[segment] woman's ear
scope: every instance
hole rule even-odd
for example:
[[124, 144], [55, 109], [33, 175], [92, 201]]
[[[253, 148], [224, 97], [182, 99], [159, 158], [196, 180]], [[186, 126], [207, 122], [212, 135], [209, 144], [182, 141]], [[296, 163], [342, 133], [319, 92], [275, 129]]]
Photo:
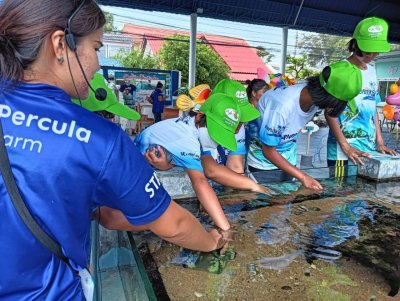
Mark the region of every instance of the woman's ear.
[[65, 38], [64, 31], [60, 30], [57, 30], [52, 34], [50, 39], [53, 51], [56, 58], [59, 61], [65, 57], [66, 49], [67, 46], [65, 42]]

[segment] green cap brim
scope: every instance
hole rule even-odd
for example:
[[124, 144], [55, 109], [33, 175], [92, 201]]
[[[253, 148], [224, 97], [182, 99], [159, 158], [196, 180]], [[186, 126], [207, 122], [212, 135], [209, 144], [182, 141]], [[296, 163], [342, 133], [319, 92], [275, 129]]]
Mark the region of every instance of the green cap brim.
[[352, 100], [349, 100], [347, 104], [350, 110], [353, 114], [356, 114], [358, 111], [356, 104], [355, 99], [350, 99]]
[[237, 149], [237, 144], [235, 136], [235, 133], [229, 131], [222, 126], [214, 120], [212, 116], [207, 116], [207, 129], [210, 136], [213, 140], [222, 146], [232, 151], [236, 151]]
[[118, 116], [125, 118], [129, 120], [138, 120], [141, 118], [140, 114], [136, 111], [118, 102], [106, 108], [105, 110]]
[[141, 116], [138, 112], [126, 106], [119, 102], [113, 90], [108, 87], [106, 82], [104, 78], [100, 73], [96, 73], [91, 83], [92, 86], [95, 90], [99, 88], [106, 90], [107, 96], [105, 100], [99, 100], [95, 97], [95, 93], [89, 89], [89, 98], [80, 101], [76, 99], [71, 99], [75, 104], [80, 105], [86, 109], [93, 112], [105, 110], [105, 111], [130, 120], [139, 120]]
[[258, 118], [260, 116], [260, 112], [255, 108], [248, 102], [247, 103], [243, 105], [239, 105], [240, 113], [240, 122], [244, 123], [247, 122], [251, 121]]
[[375, 52], [382, 53], [389, 52], [390, 50], [390, 44], [386, 41], [375, 41], [359, 39], [355, 39], [357, 40], [357, 44], [360, 50], [366, 52]]

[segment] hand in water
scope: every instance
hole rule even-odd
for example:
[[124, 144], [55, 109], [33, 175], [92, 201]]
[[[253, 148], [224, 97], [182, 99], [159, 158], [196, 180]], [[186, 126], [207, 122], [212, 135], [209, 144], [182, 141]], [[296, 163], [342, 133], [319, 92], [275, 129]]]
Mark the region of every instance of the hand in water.
[[233, 241], [233, 232], [230, 227], [229, 229], [225, 230], [220, 230], [222, 229], [217, 230], [218, 232], [221, 236], [219, 239], [217, 249], [221, 255], [225, 254], [226, 250], [228, 249], [229, 243], [229, 242]]
[[268, 188], [259, 184], [255, 184], [254, 188], [251, 191], [264, 194], [270, 194], [273, 192]]
[[316, 180], [308, 175], [305, 174], [303, 178], [301, 179], [300, 180], [303, 185], [307, 188], [315, 190], [322, 190], [323, 188], [321, 184]]

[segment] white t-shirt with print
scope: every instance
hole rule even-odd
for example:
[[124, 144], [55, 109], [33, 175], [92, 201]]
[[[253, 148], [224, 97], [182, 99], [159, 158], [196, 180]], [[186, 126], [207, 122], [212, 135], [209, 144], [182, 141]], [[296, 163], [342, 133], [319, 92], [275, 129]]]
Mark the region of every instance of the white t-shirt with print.
[[307, 122], [311, 120], [319, 108], [313, 105], [308, 112], [303, 112], [300, 106], [300, 97], [302, 89], [307, 86], [304, 84], [299, 84], [291, 86], [277, 88], [265, 92], [259, 101], [257, 107], [261, 114], [256, 123], [257, 131], [252, 131], [253, 135], [257, 133], [257, 136], [249, 137], [249, 149], [247, 161], [248, 165], [258, 169], [269, 170], [278, 168], [274, 164], [264, 157], [262, 150], [262, 144], [276, 147], [276, 150], [289, 162], [293, 165], [296, 165], [296, 149], [297, 137], [299, 132]]

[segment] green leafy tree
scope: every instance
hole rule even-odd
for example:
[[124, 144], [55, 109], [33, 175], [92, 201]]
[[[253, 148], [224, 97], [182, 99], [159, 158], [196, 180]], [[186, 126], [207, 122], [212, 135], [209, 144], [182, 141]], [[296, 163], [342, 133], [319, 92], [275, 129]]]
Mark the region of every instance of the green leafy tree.
[[297, 47], [300, 48], [300, 52], [304, 52], [308, 54], [308, 62], [311, 67], [320, 68], [331, 63], [339, 61], [347, 58], [350, 54], [347, 50], [347, 44], [350, 39], [349, 37], [338, 36], [326, 34], [318, 34], [308, 33], [302, 35], [298, 43], [297, 42]]
[[[206, 45], [201, 43], [197, 43], [196, 52], [196, 84], [201, 84], [205, 83], [213, 87], [221, 80], [228, 77], [229, 69], [220, 56], [209, 47]], [[174, 35], [168, 40], [164, 41], [163, 45], [158, 54], [163, 69], [179, 70], [182, 74], [182, 84], [187, 86], [189, 71], [189, 37], [178, 35]]]
[[286, 69], [286, 73], [290, 76], [296, 79], [304, 79], [314, 75], [318, 74], [318, 70], [316, 70], [312, 68], [308, 65], [308, 57], [306, 53], [303, 53], [297, 56], [287, 55], [286, 60], [287, 65]]
[[114, 19], [112, 13], [108, 12], [104, 12], [106, 20], [106, 22], [104, 26], [104, 31], [107, 32], [116, 31], [117, 29], [114, 25], [113, 23]]
[[268, 63], [272, 61], [272, 58], [276, 55], [271, 54], [270, 52], [265, 49], [265, 47], [261, 46], [257, 46], [256, 49], [257, 49], [256, 52], [259, 57], [266, 63]]
[[157, 57], [149, 56], [151, 55], [146, 55], [140, 50], [138, 50], [134, 48], [130, 50], [121, 49], [119, 52], [114, 58], [118, 60], [124, 67], [145, 68], [152, 69], [156, 69], [160, 68], [160, 63]]

